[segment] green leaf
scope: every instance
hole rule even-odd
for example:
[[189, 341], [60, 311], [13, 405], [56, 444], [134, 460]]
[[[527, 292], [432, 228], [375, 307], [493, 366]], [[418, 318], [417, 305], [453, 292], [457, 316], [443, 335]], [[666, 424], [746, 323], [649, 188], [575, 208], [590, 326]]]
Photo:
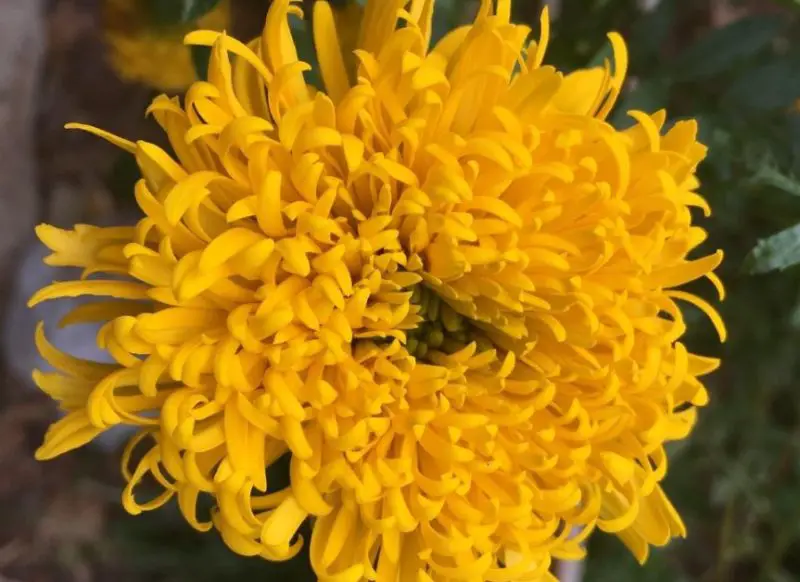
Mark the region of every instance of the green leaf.
[[681, 80], [693, 80], [710, 77], [729, 70], [741, 60], [757, 53], [769, 45], [782, 29], [784, 20], [780, 15], [761, 15], [744, 18], [722, 28], [716, 29], [701, 37], [677, 57], [673, 64], [674, 75]]
[[676, 17], [676, 0], [662, 0], [655, 9], [643, 15], [634, 25], [630, 36], [631, 56], [639, 61], [648, 57], [657, 55], [667, 39], [675, 23]]
[[154, 23], [161, 26], [172, 26], [188, 24], [194, 22], [215, 8], [220, 0], [149, 0], [149, 12]]
[[320, 69], [312, 32], [311, 27], [307, 21], [293, 18], [290, 21], [290, 27], [292, 35], [297, 51], [299, 60], [310, 65], [311, 70], [304, 72], [304, 76], [307, 83], [319, 89], [323, 89], [323, 83], [320, 73]]
[[744, 267], [746, 271], [752, 274], [764, 273], [776, 270], [784, 270], [800, 263], [800, 223], [765, 239], [760, 240], [756, 246], [750, 253], [745, 261]]
[[190, 47], [193, 65], [198, 79], [204, 81], [208, 80], [207, 79], [208, 68], [211, 55], [211, 47], [194, 45]]
[[605, 61], [612, 61], [613, 57], [613, 52], [611, 44], [609, 42], [605, 42], [597, 51], [587, 64], [586, 68], [602, 67]]
[[740, 75], [727, 90], [722, 101], [728, 106], [748, 109], [757, 112], [762, 112], [786, 108], [792, 105], [800, 95], [800, 77], [797, 73], [800, 62], [800, 58], [796, 55], [791, 55], [768, 63]]
[[667, 79], [654, 78], [641, 81], [633, 90], [626, 94], [616, 108], [611, 123], [618, 128], [623, 129], [632, 126], [634, 121], [627, 113], [633, 110], [642, 111], [646, 113], [653, 113], [665, 107], [668, 102], [670, 87], [670, 83]]
[[433, 17], [432, 44], [437, 42], [452, 30], [461, 24], [460, 17], [464, 15], [459, 12], [465, 8], [459, 3], [457, 7], [455, 0], [439, 0], [436, 4]]
[[113, 197], [118, 201], [125, 203], [132, 203], [134, 200], [134, 190], [136, 182], [141, 178], [141, 172], [136, 162], [135, 157], [126, 152], [121, 152], [118, 156], [109, 173], [106, 179], [106, 184]]
[[586, 575], [584, 579], [588, 582], [625, 582], [629, 581], [644, 582], [688, 582], [688, 578], [680, 571], [679, 565], [665, 557], [665, 552], [656, 550], [651, 552], [646, 567], [641, 567], [636, 561], [631, 554], [615, 536], [601, 535], [592, 535], [588, 542], [588, 555], [586, 559]]
[[776, 168], [771, 166], [762, 166], [750, 180], [751, 185], [756, 186], [767, 186], [775, 188], [792, 195], [800, 197], [800, 181], [790, 176], [783, 173]]

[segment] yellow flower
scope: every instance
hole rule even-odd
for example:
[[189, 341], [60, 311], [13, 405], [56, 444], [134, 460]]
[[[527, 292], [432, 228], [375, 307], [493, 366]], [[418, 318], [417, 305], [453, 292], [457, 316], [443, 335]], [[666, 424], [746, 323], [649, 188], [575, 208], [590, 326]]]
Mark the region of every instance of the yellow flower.
[[[347, 68], [328, 3], [316, 2], [313, 23], [325, 93], [306, 85], [287, 21], [300, 10], [291, 0], [273, 0], [262, 37], [246, 45], [221, 33], [190, 33], [187, 43], [213, 47], [208, 82], [194, 83], [182, 101], [159, 96], [149, 110], [168, 134], [174, 153], [83, 126], [136, 156], [144, 177], [135, 188], [144, 217], [135, 228], [38, 227], [39, 237], [53, 251], [48, 264], [84, 267], [87, 278], [50, 285], [35, 295], [30, 304], [66, 296], [112, 297], [79, 307], [63, 323], [101, 322], [98, 342], [117, 362], [112, 365], [79, 360], [50, 346], [40, 328], [36, 338], [42, 354], [59, 372], [34, 374], [39, 385], [68, 413], [49, 430], [37, 457], [46, 460], [82, 445], [120, 423], [140, 428], [124, 454], [124, 506], [132, 513], [156, 508], [174, 497], [189, 524], [200, 530], [217, 529], [230, 547], [240, 554], [284, 561], [300, 551], [300, 524], [311, 521], [310, 560], [322, 582], [418, 580], [548, 580], [551, 558], [581, 558], [581, 540], [595, 528], [617, 534], [642, 562], [650, 548], [685, 534], [684, 525], [659, 485], [667, 470], [664, 442], [686, 438], [708, 396], [699, 378], [717, 368], [718, 361], [689, 353], [680, 340], [686, 329], [678, 302], [690, 302], [708, 313], [724, 339], [724, 326], [711, 305], [676, 287], [703, 277], [723, 292], [715, 273], [722, 253], [688, 259], [707, 234], [692, 224], [691, 206], [709, 212], [694, 172], [706, 149], [696, 142], [696, 122], [682, 121], [664, 133], [665, 113], [630, 112], [637, 125], [620, 133], [605, 121], [623, 85], [627, 55], [620, 36], [611, 34], [616, 64], [564, 75], [542, 63], [549, 33], [545, 11], [538, 42], [528, 42], [530, 29], [510, 23], [510, 0], [484, 0], [475, 21], [430, 46], [433, 0], [369, 0], [363, 15], [355, 70]], [[270, 488], [266, 468], [288, 453], [292, 485], [282, 491]], [[164, 491], [146, 503], [134, 498], [135, 487], [149, 474]], [[196, 515], [198, 495], [214, 498], [211, 517]]]
[[145, 0], [103, 0], [103, 20], [104, 36], [109, 53], [109, 61], [119, 77], [127, 82], [137, 82], [164, 91], [183, 90], [197, 79], [190, 50], [182, 41], [186, 33], [196, 28], [222, 30], [230, 26], [230, 9], [229, 0], [221, 0], [215, 8], [188, 27], [161, 27], [149, 22]]

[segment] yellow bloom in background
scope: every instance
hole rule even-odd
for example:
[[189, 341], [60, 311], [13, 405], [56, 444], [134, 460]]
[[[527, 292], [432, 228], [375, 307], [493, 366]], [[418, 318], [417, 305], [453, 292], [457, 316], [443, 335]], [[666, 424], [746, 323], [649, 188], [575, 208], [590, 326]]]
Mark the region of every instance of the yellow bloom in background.
[[[548, 36], [547, 12], [542, 15], [540, 40], [530, 42], [528, 28], [510, 23], [510, 0], [484, 0], [473, 24], [456, 30], [430, 47], [433, 0], [369, 0], [364, 11], [352, 70], [340, 48], [331, 6], [317, 1], [312, 20], [325, 93], [306, 85], [287, 20], [301, 11], [291, 0], [273, 0], [261, 38], [246, 45], [224, 34], [206, 31], [189, 34], [187, 43], [213, 47], [207, 82], [193, 83], [183, 100], [160, 96], [149, 109], [171, 139], [174, 156], [147, 142], [133, 142], [84, 126], [135, 156], [144, 177], [136, 186], [136, 199], [145, 216], [136, 227], [38, 227], [39, 238], [53, 251], [48, 264], [84, 267], [87, 278], [53, 284], [36, 294], [31, 303], [75, 295], [103, 298], [74, 310], [62, 324], [102, 322], [98, 342], [117, 362], [111, 365], [79, 360], [52, 347], [39, 327], [38, 348], [58, 372], [34, 374], [39, 386], [58, 401], [67, 415], [51, 427], [36, 457], [46, 460], [83, 445], [116, 424], [140, 427], [124, 454], [124, 506], [132, 513], [156, 508], [174, 497], [189, 524], [202, 531], [215, 528], [239, 554], [283, 561], [297, 554], [303, 542], [296, 531], [311, 520], [310, 558], [319, 580], [333, 582], [416, 580], [548, 580], [551, 558], [581, 558], [581, 540], [595, 528], [615, 534], [644, 562], [649, 548], [686, 534], [684, 525], [659, 485], [668, 467], [663, 443], [687, 437], [708, 394], [698, 378], [716, 369], [718, 361], [689, 353], [680, 339], [687, 329], [678, 303], [690, 302], [708, 313], [724, 339], [724, 326], [711, 305], [677, 287], [703, 277], [723, 292], [714, 272], [722, 253], [688, 259], [707, 234], [692, 223], [691, 206], [709, 212], [694, 172], [705, 153], [691, 120], [664, 131], [665, 113], [630, 112], [637, 125], [619, 132], [605, 121], [625, 80], [627, 54], [619, 35], [610, 34], [616, 63], [564, 75], [543, 63]], [[265, 469], [288, 453], [292, 485], [280, 491], [270, 487]], [[136, 486], [148, 475], [162, 486], [162, 494], [146, 502], [135, 496]], [[198, 496], [212, 496], [215, 508], [210, 516], [197, 515]]]
[[190, 49], [182, 42], [185, 34], [197, 28], [213, 30], [222, 30], [229, 27], [231, 18], [229, 0], [221, 0], [214, 9], [189, 26], [155, 26], [149, 20], [147, 0], [103, 0], [103, 32], [111, 64], [118, 76], [125, 81], [140, 83], [164, 91], [184, 90], [197, 79]]

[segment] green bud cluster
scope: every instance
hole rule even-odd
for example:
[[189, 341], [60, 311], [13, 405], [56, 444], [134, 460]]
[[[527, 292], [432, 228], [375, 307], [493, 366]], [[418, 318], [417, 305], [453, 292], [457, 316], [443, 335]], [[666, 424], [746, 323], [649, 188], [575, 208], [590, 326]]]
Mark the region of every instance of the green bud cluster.
[[428, 287], [421, 284], [414, 286], [411, 301], [420, 307], [419, 315], [424, 319], [415, 329], [407, 332], [406, 349], [418, 359], [424, 359], [429, 352], [435, 350], [447, 353], [454, 353], [472, 342], [476, 342], [479, 352], [494, 348], [491, 343], [469, 319], [459, 314]]

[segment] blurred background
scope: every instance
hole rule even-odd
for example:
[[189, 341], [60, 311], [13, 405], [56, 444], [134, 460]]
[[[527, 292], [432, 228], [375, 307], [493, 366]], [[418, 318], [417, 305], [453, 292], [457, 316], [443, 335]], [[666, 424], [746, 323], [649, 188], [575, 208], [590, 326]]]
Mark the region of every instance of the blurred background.
[[[668, 110], [670, 120], [697, 117], [710, 154], [699, 173], [715, 214], [702, 224], [711, 231], [709, 246], [727, 252], [721, 275], [729, 292], [722, 311], [729, 326], [730, 342], [720, 347], [704, 317], [689, 312], [692, 351], [723, 357], [723, 368], [710, 379], [712, 399], [691, 439], [672, 448], [666, 488], [687, 523], [690, 538], [654, 552], [648, 565], [641, 569], [615, 539], [593, 535], [582, 575], [587, 582], [788, 581], [800, 579], [800, 282], [800, 186], [800, 0], [563, 0], [549, 2], [555, 27], [547, 61], [565, 71], [600, 63], [611, 54], [604, 34], [615, 29], [627, 37], [632, 67], [625, 93], [612, 120], [620, 128], [629, 123], [625, 110]], [[200, 581], [260, 579], [313, 580], [303, 558], [282, 566], [234, 556], [214, 535], [195, 534], [172, 508], [139, 517], [126, 516], [118, 503], [122, 484], [118, 466], [120, 434], [48, 464], [34, 462], [32, 453], [55, 414], [54, 406], [30, 387], [29, 374], [38, 361], [31, 340], [36, 319], [54, 320], [69, 306], [56, 304], [29, 314], [23, 305], [29, 294], [48, 281], [74, 275], [41, 267], [42, 252], [32, 240], [32, 226], [42, 220], [65, 226], [80, 222], [107, 224], [136, 221], [131, 189], [138, 175], [132, 161], [98, 139], [61, 129], [67, 120], [92, 123], [130, 138], [161, 142], [160, 133], [143, 114], [150, 99], [160, 91], [177, 94], [203, 70], [207, 55], [180, 46], [182, 35], [195, 26], [224, 29], [245, 40], [258, 34], [269, 0], [0, 0], [0, 263], [0, 317], [3, 354], [0, 380], [0, 582]], [[437, 0], [436, 35], [471, 18], [478, 4], [470, 0]], [[57, 344], [85, 357], [102, 357], [94, 345], [93, 329], [53, 332]], [[515, 17], [536, 29], [542, 1], [516, 0]], [[307, 23], [297, 20], [292, 27], [303, 59], [315, 61]], [[341, 27], [355, 29], [358, 10], [344, 0], [336, 3]]]

